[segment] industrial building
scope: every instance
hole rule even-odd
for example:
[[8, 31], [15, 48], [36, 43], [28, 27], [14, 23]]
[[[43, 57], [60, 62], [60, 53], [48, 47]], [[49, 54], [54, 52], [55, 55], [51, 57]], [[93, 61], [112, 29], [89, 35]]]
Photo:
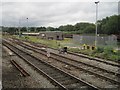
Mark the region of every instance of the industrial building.
[[40, 32], [39, 35], [40, 38], [52, 40], [63, 40], [64, 39], [63, 34], [62, 32], [58, 31], [48, 31], [44, 32]]
[[44, 31], [46, 32], [33, 33], [22, 33], [22, 35], [36, 36], [39, 38], [51, 40], [63, 40], [64, 39], [63, 34], [62, 32], [58, 31]]

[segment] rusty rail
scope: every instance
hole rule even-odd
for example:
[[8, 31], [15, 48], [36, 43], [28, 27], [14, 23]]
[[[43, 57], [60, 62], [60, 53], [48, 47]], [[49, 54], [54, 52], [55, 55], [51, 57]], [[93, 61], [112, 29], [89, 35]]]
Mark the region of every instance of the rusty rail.
[[15, 60], [11, 60], [10, 62], [21, 72], [24, 77], [30, 76], [30, 74], [21, 67]]

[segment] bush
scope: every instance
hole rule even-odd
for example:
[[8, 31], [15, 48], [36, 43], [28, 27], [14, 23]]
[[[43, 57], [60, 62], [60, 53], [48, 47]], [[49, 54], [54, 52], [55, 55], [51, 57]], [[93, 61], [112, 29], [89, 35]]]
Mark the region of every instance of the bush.
[[96, 50], [97, 53], [101, 53], [104, 52], [104, 47], [98, 47]]
[[25, 36], [25, 39], [29, 39], [29, 37], [27, 36]]
[[120, 57], [120, 49], [118, 52], [117, 50], [117, 55], [119, 55]]
[[117, 61], [120, 60], [120, 56], [116, 55], [110, 55], [109, 58], [110, 59]]
[[108, 54], [111, 55], [109, 54], [114, 54], [113, 49], [112, 47], [105, 47], [104, 49], [104, 53]]

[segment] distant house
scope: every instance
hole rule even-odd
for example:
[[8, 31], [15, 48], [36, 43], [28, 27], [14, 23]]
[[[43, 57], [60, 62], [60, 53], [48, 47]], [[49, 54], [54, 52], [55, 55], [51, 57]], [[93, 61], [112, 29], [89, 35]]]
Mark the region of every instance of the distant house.
[[44, 32], [40, 32], [39, 35], [40, 38], [52, 40], [63, 40], [64, 39], [63, 34], [62, 32], [58, 31], [48, 31]]

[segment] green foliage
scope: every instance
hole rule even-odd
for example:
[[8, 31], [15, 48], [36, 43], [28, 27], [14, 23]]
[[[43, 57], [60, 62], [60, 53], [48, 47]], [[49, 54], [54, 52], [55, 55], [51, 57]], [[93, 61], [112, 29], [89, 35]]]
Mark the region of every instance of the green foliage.
[[23, 32], [27, 32], [27, 28], [25, 27], [23, 27], [19, 29], [21, 30], [19, 31]]
[[104, 52], [104, 47], [97, 47], [97, 48], [94, 52], [100, 53]]
[[[18, 30], [17, 28], [13, 27], [8, 27], [10, 28], [6, 28], [5, 31], [6, 32], [7, 32], [12, 35], [14, 34], [15, 35]], [[3, 28], [3, 30], [4, 30], [4, 29]]]
[[114, 48], [109, 46], [105, 47], [99, 47], [95, 50], [93, 54], [96, 54], [93, 56], [97, 56], [102, 58], [118, 61], [116, 60], [120, 60], [120, 51], [114, 50]]
[[120, 19], [120, 15], [116, 16], [118, 15], [112, 15], [114, 16], [107, 17], [101, 20], [101, 22], [99, 19], [98, 24], [99, 22], [98, 27], [98, 33], [105, 34], [116, 34], [120, 33], [119, 28], [120, 25], [119, 24], [118, 20]]
[[104, 49], [104, 53], [109, 54], [114, 54], [113, 51], [114, 49], [113, 48], [109, 46], [110, 47], [105, 47]]
[[29, 30], [29, 32], [35, 32], [35, 28], [34, 27], [30, 27]]
[[73, 25], [69, 25], [61, 26], [58, 28], [60, 31], [64, 31], [70, 33], [78, 34], [85, 33], [95, 33], [95, 25], [91, 23], [79, 23], [75, 24], [73, 27]]
[[37, 27], [36, 30], [36, 32], [45, 31], [46, 31], [46, 27]]
[[77, 53], [81, 51], [77, 48], [69, 48], [68, 50], [72, 52], [73, 52]]
[[88, 26], [84, 29], [84, 33], [95, 33], [95, 26], [94, 25], [90, 25]]
[[25, 39], [29, 39], [29, 37], [27, 36], [25, 36]]
[[111, 55], [110, 54], [109, 59], [117, 61], [120, 60], [120, 56], [115, 55]]
[[[105, 47], [101, 46], [102, 47], [97, 47], [97, 49], [93, 50], [80, 50], [81, 53], [87, 54], [88, 55], [102, 58], [111, 60], [116, 61], [120, 60], [120, 51], [114, 50], [114, 48], [110, 46]], [[75, 50], [78, 52], [79, 52], [79, 51]], [[74, 50], [73, 49], [73, 51], [74, 51]]]
[[56, 30], [52, 27], [48, 27], [47, 26], [46, 31], [54, 31]]
[[65, 26], [60, 26], [58, 29], [61, 31], [74, 31], [73, 28], [75, 26], [69, 25], [63, 25]]

